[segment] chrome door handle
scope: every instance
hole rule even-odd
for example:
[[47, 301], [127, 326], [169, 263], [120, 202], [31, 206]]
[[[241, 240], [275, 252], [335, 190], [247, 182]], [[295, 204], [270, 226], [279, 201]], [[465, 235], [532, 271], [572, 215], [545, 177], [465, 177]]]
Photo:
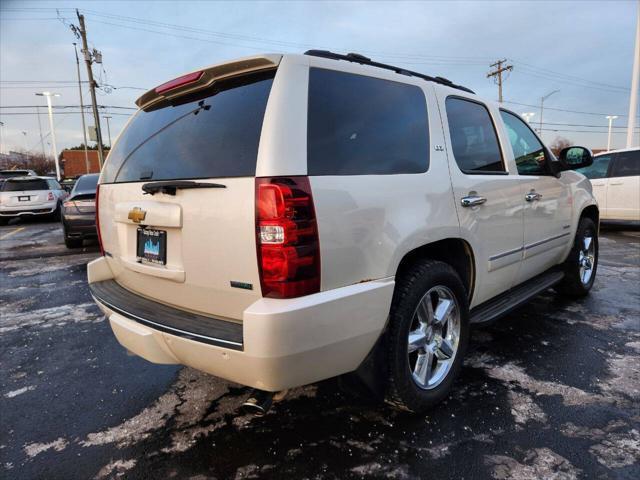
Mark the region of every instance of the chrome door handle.
[[467, 207], [478, 206], [483, 204], [488, 200], [484, 197], [483, 197], [475, 195], [472, 195], [464, 197], [461, 200], [461, 204], [463, 207]]
[[623, 185], [624, 182], [610, 182], [609, 185], [615, 186], [619, 185]]
[[542, 198], [542, 194], [540, 194], [534, 191], [532, 191], [525, 195], [525, 200], [529, 202], [536, 201], [540, 200]]

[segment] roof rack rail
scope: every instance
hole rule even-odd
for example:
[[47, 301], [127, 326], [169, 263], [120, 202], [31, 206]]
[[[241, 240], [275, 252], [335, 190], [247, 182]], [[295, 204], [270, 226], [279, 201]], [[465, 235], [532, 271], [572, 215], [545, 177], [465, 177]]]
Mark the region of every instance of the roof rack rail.
[[306, 55], [338, 60], [343, 60], [393, 71], [399, 74], [418, 77], [428, 81], [444, 85], [470, 93], [475, 94], [472, 90], [463, 86], [457, 85], [445, 78], [439, 76], [433, 77], [406, 69], [394, 66], [373, 61], [369, 58], [360, 54], [355, 53], [341, 54], [336, 53], [325, 50], [309, 50], [303, 53]]

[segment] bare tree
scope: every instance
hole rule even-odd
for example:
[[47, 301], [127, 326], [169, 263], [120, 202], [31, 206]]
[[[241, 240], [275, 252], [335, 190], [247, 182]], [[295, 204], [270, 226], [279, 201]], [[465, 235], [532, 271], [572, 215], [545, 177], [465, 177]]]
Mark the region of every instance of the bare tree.
[[28, 169], [33, 170], [40, 175], [46, 175], [55, 170], [55, 165], [53, 159], [39, 153], [24, 151], [19, 152], [19, 160], [12, 165], [10, 161], [6, 169]]
[[572, 146], [573, 142], [566, 138], [558, 136], [550, 143], [550, 148], [554, 155], [558, 156], [561, 150], [568, 147]]

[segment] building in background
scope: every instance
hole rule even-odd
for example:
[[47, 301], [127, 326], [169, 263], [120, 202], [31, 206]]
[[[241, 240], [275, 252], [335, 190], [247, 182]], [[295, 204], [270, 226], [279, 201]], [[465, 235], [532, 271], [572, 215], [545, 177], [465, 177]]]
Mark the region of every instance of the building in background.
[[[98, 159], [98, 154], [97, 150], [88, 150], [89, 166], [89, 171], [87, 171], [85, 159], [85, 150], [72, 150], [66, 149], [61, 152], [61, 164], [65, 178], [74, 178], [87, 173], [99, 173], [100, 171]], [[106, 150], [105, 155], [109, 152]]]

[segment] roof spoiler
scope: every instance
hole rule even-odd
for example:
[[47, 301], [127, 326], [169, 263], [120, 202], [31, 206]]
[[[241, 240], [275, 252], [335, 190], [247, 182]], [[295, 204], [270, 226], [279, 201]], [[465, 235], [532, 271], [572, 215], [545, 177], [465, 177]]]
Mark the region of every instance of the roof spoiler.
[[283, 55], [262, 55], [245, 58], [231, 62], [216, 65], [192, 72], [172, 80], [148, 91], [137, 99], [135, 103], [141, 109], [146, 110], [152, 107], [178, 97], [205, 89], [211, 86], [214, 82], [229, 78], [263, 70], [269, 70], [277, 67]]

